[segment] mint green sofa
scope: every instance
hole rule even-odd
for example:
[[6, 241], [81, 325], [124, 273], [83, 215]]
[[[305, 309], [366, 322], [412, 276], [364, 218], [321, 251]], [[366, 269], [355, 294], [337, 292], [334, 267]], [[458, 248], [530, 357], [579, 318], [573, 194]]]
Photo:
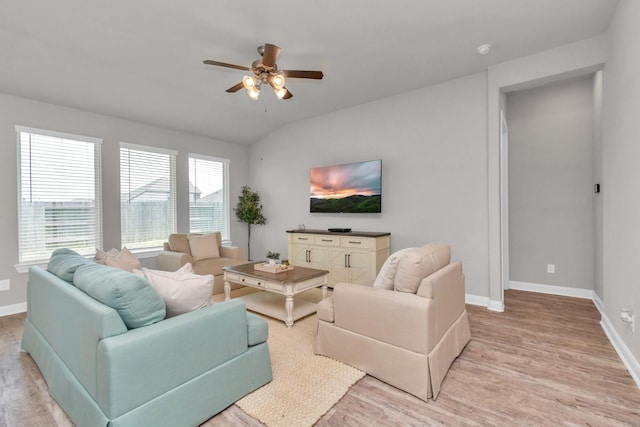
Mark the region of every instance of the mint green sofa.
[[247, 312], [243, 302], [239, 299], [221, 303], [134, 329], [128, 329], [119, 312], [95, 299], [72, 284], [38, 267], [30, 267], [27, 300], [28, 310], [21, 347], [29, 353], [40, 369], [47, 383], [49, 392], [78, 427], [119, 426], [196, 426], [250, 392], [272, 380], [271, 364], [267, 342], [268, 326], [264, 320]]

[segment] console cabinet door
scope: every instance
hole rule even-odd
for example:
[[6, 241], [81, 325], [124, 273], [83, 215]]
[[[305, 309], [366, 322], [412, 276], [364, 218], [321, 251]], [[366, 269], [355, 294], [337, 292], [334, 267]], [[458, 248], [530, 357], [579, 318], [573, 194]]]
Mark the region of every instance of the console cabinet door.
[[329, 270], [328, 283], [333, 284], [340, 282], [363, 283], [375, 279], [376, 272], [374, 268], [372, 258], [376, 255], [366, 251], [362, 251], [339, 249], [329, 249]]
[[373, 258], [375, 258], [375, 254], [367, 251], [362, 251], [350, 250], [348, 254], [348, 260], [349, 282], [358, 284], [367, 282], [375, 279], [377, 273], [374, 266]]
[[328, 283], [332, 285], [339, 282], [349, 282], [349, 274], [347, 266], [347, 258], [348, 252], [339, 248], [337, 249], [329, 249], [328, 259], [329, 261], [328, 271], [329, 269]]

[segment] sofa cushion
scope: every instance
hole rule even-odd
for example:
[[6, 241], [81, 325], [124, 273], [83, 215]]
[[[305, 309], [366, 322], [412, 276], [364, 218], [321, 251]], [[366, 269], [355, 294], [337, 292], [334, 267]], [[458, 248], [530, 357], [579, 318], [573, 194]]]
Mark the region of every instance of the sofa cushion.
[[118, 268], [92, 263], [78, 268], [74, 276], [74, 285], [95, 299], [117, 311], [128, 328], [132, 329], [152, 324], [164, 319], [166, 312], [164, 300], [154, 289], [147, 280]]
[[182, 233], [180, 234], [175, 233], [170, 235], [168, 241], [170, 251], [185, 253], [191, 255], [191, 253], [188, 236]]
[[201, 235], [189, 235], [188, 242], [189, 240], [189, 245], [193, 259], [197, 261], [205, 259], [218, 258], [220, 257], [219, 249], [215, 233], [211, 234]]
[[399, 261], [397, 271], [395, 277], [395, 290], [401, 292], [416, 293], [422, 279], [428, 276], [446, 265], [450, 263], [450, 249], [449, 245], [429, 244], [418, 248], [413, 248], [405, 253]]
[[193, 273], [191, 264], [187, 263], [177, 271], [171, 272], [142, 268], [144, 276], [165, 301], [167, 317], [171, 317], [206, 307], [211, 304], [211, 297], [213, 293], [213, 285], [214, 279], [213, 275], [198, 275]]
[[47, 266], [47, 270], [61, 279], [71, 283], [73, 282], [74, 274], [79, 267], [83, 265], [92, 264], [92, 262], [76, 252], [67, 248], [61, 248], [56, 250], [52, 253]]
[[373, 287], [378, 287], [389, 290], [394, 290], [394, 282], [399, 262], [401, 257], [407, 252], [414, 248], [406, 248], [398, 251], [390, 255], [385, 262], [382, 267], [373, 284]]

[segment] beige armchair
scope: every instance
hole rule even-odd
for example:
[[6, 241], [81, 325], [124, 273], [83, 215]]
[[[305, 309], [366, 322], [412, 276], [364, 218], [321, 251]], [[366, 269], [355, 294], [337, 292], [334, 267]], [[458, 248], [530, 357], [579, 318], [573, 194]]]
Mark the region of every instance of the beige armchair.
[[316, 353], [330, 357], [356, 367], [385, 382], [424, 400], [437, 397], [442, 383], [452, 363], [470, 339], [470, 328], [465, 305], [464, 277], [461, 262], [450, 263], [450, 247], [443, 245], [427, 245], [422, 247], [406, 249], [395, 253], [384, 264], [373, 286], [339, 283], [335, 285], [333, 295], [319, 303]]
[[164, 250], [158, 254], [158, 269], [166, 271], [176, 271], [187, 263], [191, 263], [195, 273], [203, 275], [211, 273], [214, 277], [214, 294], [224, 293], [223, 267], [243, 264], [248, 262], [243, 256], [243, 251], [240, 247], [226, 246], [221, 245], [221, 234], [218, 232], [210, 234], [192, 234], [176, 233], [169, 236], [168, 242], [164, 242]]

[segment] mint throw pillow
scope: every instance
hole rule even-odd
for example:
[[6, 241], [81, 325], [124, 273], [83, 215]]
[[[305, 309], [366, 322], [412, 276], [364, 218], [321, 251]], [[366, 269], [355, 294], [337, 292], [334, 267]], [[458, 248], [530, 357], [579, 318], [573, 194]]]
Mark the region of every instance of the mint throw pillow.
[[79, 267], [76, 271], [74, 278], [75, 286], [102, 303], [114, 309], [118, 312], [126, 326], [130, 329], [138, 328], [155, 323], [164, 319], [166, 314], [166, 310], [164, 300], [153, 288], [148, 281], [141, 277], [118, 268], [111, 267], [98, 264], [92, 264]]
[[73, 282], [74, 274], [79, 267], [85, 265], [92, 264], [92, 262], [76, 252], [67, 248], [61, 248], [54, 251], [50, 257], [47, 267], [47, 271], [53, 274], [61, 279], [71, 283]]

